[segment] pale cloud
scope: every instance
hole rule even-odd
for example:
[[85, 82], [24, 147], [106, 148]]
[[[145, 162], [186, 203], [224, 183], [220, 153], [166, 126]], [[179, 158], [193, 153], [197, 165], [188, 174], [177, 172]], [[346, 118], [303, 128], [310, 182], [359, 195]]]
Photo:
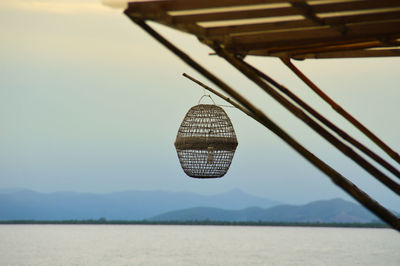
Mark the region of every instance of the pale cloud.
[[12, 1], [0, 1], [0, 8], [5, 8], [16, 9], [34, 12], [52, 13], [59, 14], [71, 14], [94, 13], [104, 13], [110, 9], [103, 5], [100, 0], [84, 1], [71, 1], [60, 0], [62, 1], [38, 0], [34, 1], [30, 0], [14, 0]]

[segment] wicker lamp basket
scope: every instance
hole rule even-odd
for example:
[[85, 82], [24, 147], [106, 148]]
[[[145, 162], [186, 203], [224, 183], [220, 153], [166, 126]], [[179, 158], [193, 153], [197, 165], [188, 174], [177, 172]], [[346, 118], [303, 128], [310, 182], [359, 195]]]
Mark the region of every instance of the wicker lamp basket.
[[229, 118], [223, 109], [217, 105], [209, 104], [200, 104], [191, 108], [186, 115], [178, 131], [175, 145], [180, 163], [184, 171], [188, 176], [196, 178], [216, 178], [224, 176], [228, 170], [231, 164], [238, 143], [233, 126]]

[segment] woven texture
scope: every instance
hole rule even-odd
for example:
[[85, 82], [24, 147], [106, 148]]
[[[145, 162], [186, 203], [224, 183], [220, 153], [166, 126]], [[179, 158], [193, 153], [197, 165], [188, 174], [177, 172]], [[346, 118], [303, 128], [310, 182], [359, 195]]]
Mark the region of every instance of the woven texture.
[[184, 171], [188, 176], [198, 178], [215, 178], [224, 176], [228, 170], [232, 161], [236, 148], [238, 144], [233, 126], [229, 118], [225, 112], [221, 107], [214, 105], [200, 104], [191, 108], [186, 115], [178, 131], [175, 145], [180, 163]]

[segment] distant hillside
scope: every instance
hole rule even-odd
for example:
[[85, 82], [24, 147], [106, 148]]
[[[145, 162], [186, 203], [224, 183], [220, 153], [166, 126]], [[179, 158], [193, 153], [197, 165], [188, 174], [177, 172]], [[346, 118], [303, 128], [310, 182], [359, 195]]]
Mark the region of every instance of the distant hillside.
[[150, 220], [154, 221], [204, 221], [204, 220], [237, 222], [244, 221], [259, 221], [282, 222], [310, 222], [333, 223], [364, 223], [375, 222], [379, 219], [364, 208], [357, 204], [340, 199], [333, 199], [331, 200], [325, 200], [317, 201], [304, 205], [299, 206], [287, 205], [281, 205], [265, 209], [256, 207], [247, 208], [240, 210], [227, 210], [215, 208], [201, 207], [187, 209], [169, 212], [156, 216]]
[[96, 219], [103, 217], [109, 220], [117, 219], [128, 220], [135, 220], [144, 219], [173, 210], [191, 208], [199, 206], [205, 206], [217, 208], [238, 210], [251, 206], [266, 208], [282, 204], [279, 202], [250, 195], [243, 192], [237, 189], [224, 193], [208, 196], [201, 195], [193, 193], [179, 192], [151, 191], [126, 191], [107, 194], [78, 193], [74, 192], [40, 193], [28, 190], [16, 189], [0, 189], [0, 220], [26, 220], [30, 219], [41, 220], [87, 219]]

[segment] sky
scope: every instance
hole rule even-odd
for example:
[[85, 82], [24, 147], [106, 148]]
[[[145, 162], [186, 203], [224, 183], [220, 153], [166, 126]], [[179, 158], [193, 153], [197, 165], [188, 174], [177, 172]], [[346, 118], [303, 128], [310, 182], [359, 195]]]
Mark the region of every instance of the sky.
[[[345, 193], [271, 132], [234, 108], [225, 108], [235, 128], [239, 144], [229, 172], [222, 179], [202, 180], [189, 178], [182, 171], [173, 144], [180, 124], [186, 112], [195, 105], [203, 94], [203, 89], [181, 76], [185, 72], [211, 86], [204, 78], [182, 62], [130, 21], [119, 9], [112, 9], [95, 0], [36, 0], [0, 0], [0, 188], [25, 188], [43, 192], [72, 191], [103, 193], [124, 190], [152, 190], [185, 191], [207, 194], [215, 194], [238, 188], [248, 193], [293, 204], [302, 204], [315, 200], [339, 197], [350, 199]], [[400, 150], [398, 105], [400, 98], [400, 58], [375, 59], [340, 59], [295, 61], [296, 65], [330, 96], [396, 150]], [[165, 36], [252, 101], [273, 120], [314, 153], [387, 207], [400, 211], [400, 199], [296, 119], [222, 59], [208, 54], [212, 51], [197, 41], [195, 37], [155, 24], [150, 24]], [[247, 60], [287, 87], [357, 138], [384, 157], [389, 158], [324, 103], [277, 59], [265, 57], [248, 57]], [[226, 105], [223, 101], [215, 96], [217, 104]]]

